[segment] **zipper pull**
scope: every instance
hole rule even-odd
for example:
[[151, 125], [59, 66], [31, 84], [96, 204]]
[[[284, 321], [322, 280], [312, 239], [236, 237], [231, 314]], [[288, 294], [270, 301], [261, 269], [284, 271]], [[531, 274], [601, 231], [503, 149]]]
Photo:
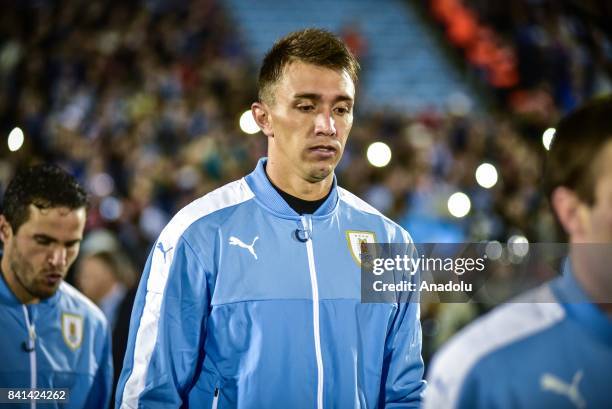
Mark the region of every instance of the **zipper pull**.
[[217, 409], [218, 407], [219, 392], [219, 388], [217, 386], [214, 391], [214, 393], [212, 405], [211, 409]]
[[36, 337], [35, 324], [30, 324], [32, 325], [28, 328], [29, 336], [30, 341], [31, 339], [32, 344], [34, 344], [36, 340]]
[[301, 218], [302, 226], [297, 228], [294, 233], [297, 240], [303, 243], [308, 241], [312, 236], [312, 221], [310, 217], [302, 215]]

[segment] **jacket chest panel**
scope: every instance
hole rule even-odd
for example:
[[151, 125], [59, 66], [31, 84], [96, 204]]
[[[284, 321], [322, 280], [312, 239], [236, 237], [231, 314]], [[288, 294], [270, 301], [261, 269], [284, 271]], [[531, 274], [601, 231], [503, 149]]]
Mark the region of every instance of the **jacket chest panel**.
[[255, 218], [251, 222], [238, 225], [224, 226], [220, 233], [216, 278], [212, 301], [212, 305], [255, 300], [294, 299], [302, 299], [311, 298], [308, 264], [305, 244], [298, 241], [293, 234], [299, 225], [294, 221], [269, 217], [271, 218]]

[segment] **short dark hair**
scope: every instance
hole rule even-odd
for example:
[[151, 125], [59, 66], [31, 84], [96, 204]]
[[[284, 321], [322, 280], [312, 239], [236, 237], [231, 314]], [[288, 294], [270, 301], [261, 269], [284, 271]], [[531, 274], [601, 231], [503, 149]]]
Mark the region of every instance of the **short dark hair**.
[[41, 209], [64, 207], [71, 209], [76, 209], [87, 206], [87, 194], [74, 177], [55, 165], [43, 164], [19, 170], [9, 184], [4, 195], [2, 208], [4, 216], [16, 234], [21, 225], [29, 219], [29, 206], [32, 204]]
[[593, 206], [595, 199], [595, 188], [596, 176], [599, 163], [596, 159], [606, 143], [612, 140], [612, 96], [608, 95], [591, 101], [563, 118], [558, 125], [551, 145], [546, 164], [546, 192], [549, 198], [557, 187], [563, 186], [575, 192], [581, 201]]
[[357, 82], [357, 74], [359, 70], [359, 64], [344, 42], [327, 30], [312, 28], [308, 28], [303, 30], [291, 33], [276, 42], [265, 56], [259, 73], [258, 88], [259, 100], [273, 102], [270, 88], [281, 78], [284, 68], [293, 61], [300, 61], [340, 71], [345, 70], [356, 86]]

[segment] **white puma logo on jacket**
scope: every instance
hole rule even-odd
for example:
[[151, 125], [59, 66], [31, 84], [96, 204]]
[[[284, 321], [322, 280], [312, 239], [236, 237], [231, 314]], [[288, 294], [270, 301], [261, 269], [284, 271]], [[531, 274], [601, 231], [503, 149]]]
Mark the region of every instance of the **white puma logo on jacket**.
[[231, 245], [235, 245], [248, 250], [253, 256], [256, 260], [258, 259], [257, 255], [254, 249], [255, 242], [259, 239], [257, 235], [253, 240], [253, 242], [249, 245], [246, 244], [239, 239], [233, 236], [232, 235], [229, 239], [229, 244]]

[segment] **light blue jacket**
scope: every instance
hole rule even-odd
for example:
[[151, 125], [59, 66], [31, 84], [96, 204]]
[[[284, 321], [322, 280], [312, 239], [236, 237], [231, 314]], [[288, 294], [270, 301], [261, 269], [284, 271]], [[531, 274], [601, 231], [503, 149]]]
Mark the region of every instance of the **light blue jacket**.
[[428, 377], [429, 383], [424, 405], [425, 409], [489, 409], [554, 408], [565, 409], [610, 408], [612, 379], [612, 320], [595, 305], [591, 303], [572, 273], [567, 270], [564, 275], [495, 310], [467, 327], [449, 342], [435, 357]]
[[[84, 408], [105, 408], [109, 406], [112, 389], [112, 379], [113, 375], [110, 332], [108, 324], [102, 312], [88, 299], [67, 283], [62, 283], [56, 293], [51, 297], [37, 304], [25, 305], [18, 300], [6, 284], [4, 278], [0, 276], [0, 388], [69, 388], [68, 404], [61, 403], [44, 404], [41, 400], [35, 407], [44, 408], [79, 409]], [[30, 403], [21, 405], [17, 404], [7, 404], [11, 408], [31, 408]], [[31, 338], [28, 326], [33, 329]]]
[[207, 408], [347, 408], [418, 407], [424, 387], [418, 302], [399, 304], [361, 304], [360, 299], [360, 265], [348, 239], [360, 234], [382, 242], [412, 243], [405, 231], [352, 194], [334, 185], [329, 197], [313, 215], [300, 216], [291, 209], [266, 178], [263, 158], [253, 173], [208, 194], [182, 209], [163, 230], [150, 255], [141, 280], [132, 315], [128, 346], [117, 392], [117, 405], [123, 408], [163, 408], [180, 407]]

